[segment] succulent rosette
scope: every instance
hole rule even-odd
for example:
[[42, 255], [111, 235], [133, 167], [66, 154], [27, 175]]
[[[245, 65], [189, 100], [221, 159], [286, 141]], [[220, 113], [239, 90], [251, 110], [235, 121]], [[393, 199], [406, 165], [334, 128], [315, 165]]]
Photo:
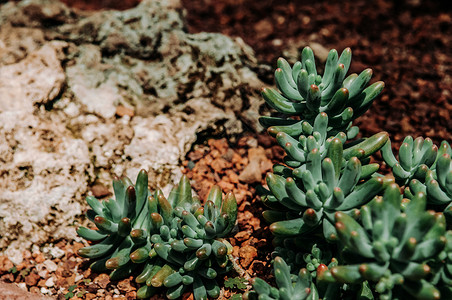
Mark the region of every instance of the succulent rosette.
[[377, 197], [368, 204], [361, 208], [361, 223], [339, 211], [335, 215], [337, 234], [344, 247], [342, 255], [344, 264], [332, 268], [328, 271], [322, 273], [318, 280], [328, 282], [338, 282], [350, 284], [358, 284], [367, 280], [374, 288], [377, 294], [383, 299], [406, 297], [418, 299], [440, 299], [440, 291], [429, 281], [433, 272], [428, 262], [436, 259], [445, 246], [446, 242], [445, 218], [442, 214], [426, 210], [426, 195], [420, 192], [403, 207], [400, 189], [396, 184], [392, 184], [386, 190], [383, 197]]
[[117, 279], [129, 276], [136, 266], [129, 257], [133, 249], [139, 246], [134, 240], [131, 235], [132, 228], [138, 228], [146, 231], [147, 227], [146, 217], [148, 212], [147, 199], [150, 193], [148, 189], [148, 177], [145, 171], [141, 170], [138, 175], [135, 186], [126, 176], [120, 179], [114, 178], [113, 185], [115, 197], [116, 198], [102, 201], [90, 196], [86, 199], [91, 209], [87, 211], [87, 217], [96, 225], [97, 229], [95, 230], [82, 227], [78, 228], [77, 233], [86, 240], [98, 243], [93, 245], [79, 249], [78, 252], [79, 256], [90, 258], [93, 262], [90, 267], [97, 272], [104, 272], [109, 270], [113, 270], [110, 275], [112, 279]]
[[340, 56], [335, 49], [331, 50], [328, 55], [323, 76], [317, 73], [314, 54], [311, 48], [305, 46], [301, 55], [301, 61], [297, 61], [292, 67], [285, 59], [279, 57], [275, 73], [275, 80], [279, 91], [272, 88], [262, 88], [262, 95], [269, 106], [288, 117], [284, 118], [278, 117], [261, 117], [260, 122], [266, 128], [274, 126], [273, 131], [280, 131], [295, 135], [301, 135], [303, 122], [307, 122], [312, 125], [316, 116], [323, 111], [330, 117], [328, 121], [328, 131], [335, 135], [338, 131], [346, 132], [349, 138], [355, 137], [359, 129], [351, 126], [351, 122], [365, 112], [384, 87], [384, 83], [380, 81], [366, 87], [372, 76], [372, 69], [366, 69], [359, 74], [352, 74], [346, 77], [351, 61], [351, 48], [346, 48]]
[[[387, 133], [382, 133], [364, 141], [344, 151], [342, 141], [335, 137], [329, 144], [327, 155], [322, 160], [322, 155], [317, 148], [312, 149], [306, 156], [306, 162], [299, 167], [293, 169], [280, 165], [275, 166], [272, 173], [268, 173], [266, 179], [269, 189], [263, 199], [264, 203], [271, 209], [263, 213], [264, 218], [271, 223], [270, 229], [275, 236], [286, 237], [291, 237], [310, 232], [321, 226], [324, 235], [327, 240], [333, 241], [338, 238], [334, 226], [334, 214], [338, 211], [343, 211], [351, 215], [355, 214], [361, 206], [369, 201], [376, 195], [383, 190], [388, 182], [384, 177], [371, 176], [379, 168], [378, 164], [370, 164], [362, 166], [361, 161], [355, 156], [349, 157], [354, 154], [364, 157], [378, 150], [387, 140]], [[362, 184], [359, 180], [372, 177]]]
[[159, 292], [161, 287], [165, 287], [167, 291], [166, 296], [170, 299], [175, 299], [181, 296], [189, 287], [193, 288], [195, 300], [219, 297], [220, 289], [215, 279], [219, 275], [227, 272], [233, 267], [229, 257], [233, 247], [225, 239], [235, 226], [237, 215], [237, 205], [234, 195], [230, 193], [223, 197], [221, 189], [217, 186], [213, 187], [204, 206], [197, 197], [192, 196], [192, 190], [187, 177], [183, 176], [178, 185], [174, 187], [167, 199], [159, 189], [152, 194], [148, 189], [148, 174], [142, 170], [139, 174], [135, 185], [127, 178], [115, 179], [113, 183], [115, 198], [107, 201], [99, 201], [93, 197], [88, 197], [87, 201], [91, 207], [86, 216], [96, 224], [97, 230], [80, 227], [77, 232], [82, 237], [96, 244], [78, 250], [79, 255], [90, 258], [94, 261], [90, 267], [97, 272], [113, 270], [110, 275], [113, 280], [129, 276], [139, 265], [142, 271], [136, 278], [137, 282], [144, 285], [137, 291], [137, 298], [147, 298]]

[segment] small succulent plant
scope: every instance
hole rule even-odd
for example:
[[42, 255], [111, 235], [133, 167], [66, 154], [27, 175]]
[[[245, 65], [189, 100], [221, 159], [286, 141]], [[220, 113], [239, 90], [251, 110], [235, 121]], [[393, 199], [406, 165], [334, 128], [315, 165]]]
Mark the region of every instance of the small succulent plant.
[[263, 280], [259, 278], [255, 278], [253, 282], [253, 290], [245, 294], [243, 298], [248, 300], [261, 299], [290, 300], [295, 299], [304, 300], [333, 299], [337, 297], [341, 284], [336, 283], [316, 285], [316, 279], [317, 269], [324, 271], [337, 265], [337, 261], [334, 259], [327, 265], [321, 263], [321, 253], [318, 248], [314, 246], [312, 254], [306, 255], [304, 259], [307, 264], [307, 268], [301, 268], [297, 273], [293, 273], [295, 270], [288, 265], [283, 258], [276, 256], [273, 261], [274, 271], [274, 275], [277, 287], [272, 287]]
[[403, 209], [401, 191], [396, 184], [392, 184], [386, 189], [383, 197], [377, 197], [368, 204], [361, 208], [361, 223], [341, 212], [337, 212], [335, 216], [338, 236], [344, 247], [342, 256], [347, 265], [339, 265], [324, 273], [317, 279], [321, 281], [354, 284], [367, 280], [373, 284], [376, 292], [384, 299], [398, 298], [402, 296], [420, 299], [440, 299], [440, 293], [429, 280], [431, 273], [431, 268], [428, 263], [431, 259], [435, 259], [444, 248], [446, 241], [445, 221], [443, 215], [426, 210], [426, 196], [422, 193], [417, 194]]
[[[181, 296], [188, 286], [193, 285], [195, 299], [207, 299], [207, 296], [214, 298], [219, 297], [220, 289], [215, 279], [218, 275], [228, 271], [233, 267], [228, 256], [232, 250], [232, 246], [223, 238], [229, 234], [235, 225], [237, 210], [237, 204], [234, 196], [230, 192], [222, 201], [222, 193], [220, 187], [214, 186], [211, 191], [204, 206], [201, 206], [198, 199], [191, 196], [191, 188], [189, 193], [185, 192], [185, 199], [173, 202], [174, 207], [168, 205], [169, 214], [162, 219], [171, 220], [160, 227], [160, 233], [152, 235], [151, 241], [154, 245], [154, 250], [159, 257], [167, 262], [165, 274], [161, 276], [162, 281], [155, 284], [151, 280], [151, 284], [139, 291], [140, 297], [148, 289], [162, 284], [169, 289], [167, 295], [170, 300]], [[168, 198], [175, 198], [180, 197], [183, 188], [180, 184], [172, 192]]]
[[271, 134], [275, 133], [276, 140], [280, 146], [284, 149], [287, 154], [283, 162], [290, 167], [298, 167], [305, 163], [307, 159], [307, 155], [314, 149], [318, 150], [322, 159], [326, 156], [330, 143], [334, 138], [338, 138], [344, 144], [348, 137], [342, 132], [340, 132], [335, 136], [328, 137], [327, 127], [328, 121], [328, 117], [326, 113], [319, 113], [315, 119], [313, 126], [306, 122], [302, 123], [302, 134], [296, 139], [286, 132], [280, 131], [274, 126], [270, 127], [268, 131]]
[[396, 159], [392, 151], [390, 139], [381, 149], [382, 156], [387, 165], [391, 168], [397, 183], [402, 185], [406, 184], [411, 180], [415, 178], [424, 181], [427, 173], [436, 161], [438, 149], [436, 145], [434, 145], [431, 139], [427, 138], [425, 140], [421, 137], [419, 137], [414, 140], [411, 136], [407, 136], [400, 147], [398, 156], [399, 160]]
[[166, 295], [170, 299], [176, 299], [192, 285], [195, 300], [219, 297], [220, 289], [215, 280], [218, 274], [224, 273], [232, 269], [229, 257], [233, 247], [225, 239], [235, 225], [237, 214], [237, 204], [234, 196], [231, 192], [223, 198], [221, 189], [217, 186], [213, 187], [204, 206], [197, 197], [193, 197], [191, 187], [187, 177], [183, 176], [178, 186], [174, 187], [166, 199], [160, 189], [153, 193], [148, 190], [148, 174], [143, 169], [139, 174], [135, 185], [127, 178], [115, 179], [113, 183], [116, 198], [101, 202], [90, 196], [87, 200], [92, 209], [86, 215], [97, 225], [97, 230], [80, 227], [77, 232], [82, 237], [90, 241], [99, 243], [78, 250], [79, 255], [90, 258], [94, 261], [91, 266], [96, 272], [102, 272], [112, 268], [111, 279], [117, 279], [128, 276], [140, 265], [144, 268], [136, 278], [137, 283], [145, 284], [137, 291], [137, 298], [147, 298], [158, 292], [160, 287], [168, 288]]
[[358, 74], [352, 74], [345, 78], [351, 62], [351, 48], [346, 48], [339, 57], [337, 51], [333, 49], [329, 53], [325, 67], [324, 75], [317, 74], [313, 50], [306, 46], [301, 53], [301, 63], [299, 60], [291, 67], [287, 61], [282, 58], [278, 59], [278, 67], [275, 72], [275, 79], [279, 92], [271, 88], [262, 88], [262, 94], [267, 104], [279, 112], [289, 116], [296, 116], [300, 119], [272, 117], [263, 117], [259, 120], [264, 127], [277, 126], [279, 130], [284, 131], [289, 130], [300, 135], [303, 122], [307, 122], [312, 125], [316, 116], [322, 111], [329, 115], [329, 131], [337, 132], [350, 130], [349, 138], [353, 138], [358, 133], [357, 128], [351, 129], [351, 122], [368, 110], [375, 97], [380, 93], [384, 86], [383, 82], [377, 82], [365, 88], [372, 76], [372, 69], [367, 69]]
[[315, 278], [317, 269], [322, 265], [326, 265], [328, 264], [331, 266], [337, 265], [337, 260], [334, 258], [332, 258], [332, 254], [328, 247], [331, 245], [324, 244], [320, 249], [317, 244], [313, 244], [310, 250], [304, 253], [298, 249], [294, 249], [282, 247], [276, 247], [272, 254], [272, 258], [280, 257], [289, 267], [292, 271], [300, 269], [304, 267], [310, 272], [312, 277]]
[[243, 299], [255, 300], [260, 299], [291, 300], [305, 300], [310, 299], [315, 300], [319, 299], [317, 289], [312, 280], [310, 272], [306, 269], [300, 269], [298, 275], [291, 275], [289, 267], [281, 257], [276, 257], [273, 262], [275, 279], [278, 288], [272, 287], [266, 282], [259, 278], [255, 278], [252, 284], [254, 290], [245, 294]]
[[99, 243], [77, 250], [80, 256], [89, 258], [93, 260], [91, 267], [95, 272], [104, 272], [108, 270], [113, 270], [110, 275], [112, 279], [118, 279], [128, 276], [135, 269], [136, 265], [131, 261], [130, 256], [132, 250], [136, 245], [130, 234], [132, 229], [145, 227], [145, 218], [147, 210], [148, 186], [148, 175], [143, 169], [138, 175], [136, 185], [133, 185], [129, 178], [124, 177], [120, 179], [115, 178], [113, 184], [115, 199], [110, 199], [107, 201], [99, 201], [95, 198], [90, 196], [86, 199], [91, 208], [87, 213], [87, 217], [96, 225], [97, 229], [95, 230], [82, 227], [78, 228], [77, 233], [86, 240]]
[[432, 169], [427, 170], [423, 179], [419, 180], [413, 180], [410, 182], [409, 187], [405, 191], [406, 195], [410, 198], [417, 192], [426, 192], [430, 204], [449, 204], [452, 200], [452, 165], [451, 156], [452, 152], [448, 142], [443, 142], [441, 148], [442, 149], [434, 159], [432, 165]]
[[[294, 236], [309, 232], [318, 227], [322, 226], [325, 238], [332, 241], [336, 239], [336, 233], [334, 227], [334, 212], [339, 211], [345, 211], [349, 214], [354, 214], [359, 207], [367, 202], [384, 189], [387, 181], [382, 177], [374, 177], [359, 185], [360, 179], [369, 177], [378, 169], [378, 165], [371, 164], [363, 166], [357, 157], [348, 158], [347, 156], [355, 151], [344, 153], [342, 142], [336, 137], [329, 144], [327, 157], [323, 159], [317, 148], [311, 149], [306, 158], [306, 163], [293, 170], [282, 166], [276, 166], [273, 173], [268, 173], [266, 180], [270, 190], [263, 199], [265, 204], [273, 209], [264, 212], [264, 218], [271, 223], [270, 229], [275, 236]], [[376, 151], [387, 141], [387, 134], [385, 133], [364, 141], [373, 145], [372, 153]], [[345, 155], [348, 161], [344, 160]]]

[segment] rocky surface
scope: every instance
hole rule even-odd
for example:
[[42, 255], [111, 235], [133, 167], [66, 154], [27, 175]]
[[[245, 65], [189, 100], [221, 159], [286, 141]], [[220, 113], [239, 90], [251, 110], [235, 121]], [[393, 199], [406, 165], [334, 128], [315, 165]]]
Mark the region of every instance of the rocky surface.
[[13, 284], [9, 284], [0, 282], [0, 299], [6, 299], [13, 300], [17, 299], [17, 300], [21, 299], [38, 300], [46, 300], [52, 299], [52, 298], [37, 294], [33, 294], [24, 290], [18, 286], [17, 286]]
[[33, 245], [63, 238], [75, 238], [75, 227], [85, 207], [83, 197], [92, 192], [101, 196], [107, 196], [113, 174], [135, 177], [141, 167], [149, 170], [151, 187], [163, 187], [180, 176], [179, 165], [200, 132], [225, 132], [231, 136], [241, 133], [244, 127], [256, 128], [260, 99], [257, 89], [262, 85], [253, 70], [256, 66], [252, 50], [239, 39], [234, 39], [218, 34], [188, 34], [185, 28], [184, 11], [179, 2], [174, 0], [144, 1], [137, 7], [126, 11], [107, 11], [92, 13], [75, 12], [57, 1], [33, 0], [17, 2], [7, 2], [0, 7], [0, 100], [0, 250], [15, 263], [20, 263], [23, 250]]

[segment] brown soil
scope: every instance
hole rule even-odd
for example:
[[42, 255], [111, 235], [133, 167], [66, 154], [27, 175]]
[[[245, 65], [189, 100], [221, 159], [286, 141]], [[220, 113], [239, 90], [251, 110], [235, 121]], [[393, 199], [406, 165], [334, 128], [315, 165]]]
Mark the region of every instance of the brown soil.
[[[242, 38], [253, 47], [260, 62], [273, 67], [260, 69], [261, 78], [268, 84], [272, 84], [272, 74], [278, 56], [294, 56], [305, 44], [318, 43], [327, 49], [335, 48], [340, 51], [346, 47], [351, 47], [353, 52], [352, 72], [358, 72], [370, 66], [374, 71], [374, 80], [384, 80], [387, 86], [369, 112], [358, 120], [363, 137], [386, 129], [397, 145], [407, 135], [431, 137], [438, 144], [442, 139], [451, 140], [452, 78], [452, 4], [448, 1], [423, 1], [417, 0], [395, 1], [384, 0], [370, 1], [360, 0], [348, 1], [309, 1], [267, 0], [263, 1], [241, 0], [182, 0], [188, 11], [188, 27], [190, 32], [211, 31]], [[194, 148], [184, 163], [184, 171], [192, 181], [195, 190], [204, 198], [212, 184], [219, 184], [225, 192], [232, 191], [236, 194], [239, 204], [238, 230], [230, 240], [234, 248], [234, 256], [238, 257], [241, 267], [254, 276], [267, 277], [270, 273], [269, 261], [272, 248], [268, 227], [261, 217], [263, 207], [255, 195], [255, 189], [263, 180], [273, 161], [281, 160], [283, 153], [266, 134], [256, 135], [250, 133], [231, 146], [226, 140], [210, 140]], [[0, 279], [7, 282], [25, 283], [26, 289], [38, 293], [43, 289], [63, 300], [73, 295], [73, 299], [111, 299], [115, 294], [122, 299], [134, 299], [137, 287], [131, 278], [118, 282], [111, 282], [105, 274], [92, 274], [85, 260], [74, 255], [74, 251], [83, 245], [69, 241], [57, 241], [56, 245], [64, 251], [64, 256], [56, 258], [38, 251], [24, 253], [25, 263], [15, 267], [6, 257], [0, 258]], [[63, 1], [82, 9], [114, 8], [123, 9], [136, 4], [139, 0], [121, 1]], [[238, 290], [226, 290], [226, 297]]]

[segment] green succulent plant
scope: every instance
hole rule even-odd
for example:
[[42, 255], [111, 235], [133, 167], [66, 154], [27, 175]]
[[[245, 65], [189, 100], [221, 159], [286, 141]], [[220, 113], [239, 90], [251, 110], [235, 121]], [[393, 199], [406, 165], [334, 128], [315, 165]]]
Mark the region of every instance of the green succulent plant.
[[[299, 167], [307, 162], [307, 155], [314, 149], [318, 150], [322, 159], [326, 157], [331, 142], [336, 138], [343, 144], [345, 148], [343, 158], [346, 160], [354, 156], [366, 163], [368, 162], [368, 157], [380, 149], [388, 139], [388, 134], [385, 132], [381, 132], [367, 139], [361, 139], [345, 144], [347, 137], [342, 131], [333, 136], [329, 136], [327, 131], [328, 115], [324, 113], [320, 113], [315, 119], [313, 126], [304, 121], [303, 126], [303, 134], [296, 139], [285, 132], [278, 132], [275, 136], [278, 143], [285, 151], [287, 155], [284, 159], [284, 164], [290, 167], [295, 168]], [[268, 132], [272, 133], [274, 127], [270, 127]]]
[[313, 300], [320, 299], [337, 299], [342, 284], [333, 283], [329, 284], [316, 284], [315, 278], [318, 270], [324, 271], [337, 265], [337, 261], [334, 259], [327, 265], [320, 263], [322, 256], [318, 248], [314, 245], [312, 254], [306, 255], [304, 259], [307, 264], [307, 268], [300, 268], [298, 272], [294, 274], [295, 269], [293, 269], [287, 264], [283, 258], [276, 256], [273, 261], [274, 271], [274, 275], [277, 287], [272, 287], [263, 280], [259, 278], [255, 278], [252, 284], [253, 290], [244, 294], [244, 299], [252, 300], [257, 299], [262, 299], [266, 300], [275, 299], [287, 300], [298, 299], [304, 300], [305, 299]]
[[[195, 299], [207, 299], [207, 296], [214, 298], [219, 297], [220, 289], [215, 279], [219, 275], [227, 272], [233, 267], [228, 256], [232, 250], [232, 246], [223, 238], [231, 232], [235, 224], [237, 213], [237, 205], [236, 200], [232, 193], [227, 194], [223, 200], [221, 189], [217, 186], [213, 187], [204, 206], [201, 206], [199, 200], [191, 195], [190, 185], [181, 183], [178, 187], [174, 188], [168, 199], [167, 214], [162, 220], [171, 220], [160, 227], [160, 233], [151, 235], [151, 241], [154, 245], [153, 249], [158, 256], [166, 262], [166, 270], [160, 269], [161, 276], [154, 275], [148, 285], [149, 277], [142, 276], [147, 285], [138, 290], [138, 297], [148, 297], [150, 289], [152, 293], [153, 288], [163, 285], [168, 288], [167, 297], [172, 300], [179, 297], [192, 284]], [[159, 279], [157, 283], [155, 276]]]
[[[452, 298], [452, 231], [446, 233], [446, 225], [452, 228], [452, 147], [444, 141], [438, 149], [430, 139], [406, 137], [396, 157], [392, 151], [391, 143], [386, 132], [379, 133], [369, 138], [354, 140], [360, 130], [351, 123], [366, 111], [385, 85], [381, 81], [366, 87], [372, 75], [371, 69], [345, 77], [351, 61], [351, 51], [347, 47], [339, 58], [336, 50], [331, 50], [327, 59], [324, 76], [318, 75], [312, 50], [308, 47], [303, 50], [301, 61], [291, 66], [283, 59], [279, 59], [275, 77], [278, 90], [267, 88], [261, 90], [267, 104], [278, 112], [274, 117], [260, 117], [260, 122], [276, 140], [286, 153], [284, 161], [273, 166], [273, 172], [267, 174], [266, 181], [268, 189], [262, 188], [262, 201], [269, 209], [262, 214], [270, 224], [269, 228], [275, 237], [272, 243], [277, 247], [273, 253], [277, 287], [272, 287], [259, 278], [253, 284], [254, 290], [245, 295], [250, 299], [403, 299], [447, 299]], [[392, 169], [394, 177], [378, 174], [379, 164], [372, 162], [371, 155], [380, 150], [385, 163]], [[313, 243], [326, 244], [336, 260], [327, 267], [321, 252]], [[298, 276], [289, 272], [306, 266]], [[311, 293], [311, 283], [317, 293]], [[403, 199], [401, 190], [407, 199]]]
[[426, 194], [419, 193], [402, 208], [402, 198], [399, 187], [394, 183], [386, 189], [383, 197], [377, 197], [368, 204], [361, 208], [361, 224], [343, 212], [337, 212], [335, 216], [337, 233], [340, 240], [344, 247], [342, 256], [347, 265], [342, 265], [335, 267], [321, 275], [317, 280], [329, 282], [339, 282], [351, 284], [361, 283], [366, 280], [371, 283], [381, 299], [389, 299], [403, 297], [412, 297], [416, 299], [440, 299], [440, 291], [428, 280], [432, 273], [428, 261], [435, 259], [444, 248], [446, 241], [445, 220], [442, 214], [426, 210]]
[[312, 125], [316, 116], [321, 112], [327, 113], [330, 117], [328, 124], [328, 131], [334, 135], [339, 131], [347, 132], [349, 138], [355, 137], [358, 132], [357, 128], [351, 128], [352, 121], [367, 111], [372, 102], [384, 87], [384, 82], [377, 82], [365, 88], [372, 76], [372, 69], [367, 69], [358, 74], [352, 74], [345, 78], [351, 62], [351, 48], [346, 48], [339, 57], [336, 49], [330, 51], [327, 59], [323, 76], [317, 73], [313, 51], [308, 47], [304, 47], [301, 56], [301, 62], [297, 61], [292, 67], [285, 59], [279, 58], [277, 63], [278, 67], [275, 72], [275, 81], [280, 92], [271, 88], [262, 88], [262, 94], [267, 104], [279, 112], [289, 116], [296, 116], [300, 118], [261, 117], [260, 122], [265, 128], [276, 126], [277, 130], [298, 135], [302, 135], [302, 125], [305, 121]]
[[433, 170], [428, 169], [423, 180], [412, 180], [409, 185], [409, 187], [405, 189], [405, 193], [410, 199], [416, 192], [423, 192], [427, 194], [429, 203], [434, 204], [449, 204], [452, 200], [452, 167], [450, 147], [447, 142], [443, 142], [441, 148], [445, 150], [438, 153], [437, 157], [435, 157], [434, 164], [432, 164]]
[[443, 299], [452, 299], [452, 231], [446, 231], [446, 245], [443, 251], [438, 255], [438, 259], [431, 263], [434, 269], [436, 268], [434, 277], [432, 278], [431, 282], [437, 286], [440, 292]]
[[78, 235], [89, 241], [98, 242], [97, 244], [79, 249], [78, 253], [80, 256], [92, 259], [91, 268], [96, 272], [104, 272], [109, 270], [113, 270], [109, 276], [113, 279], [119, 279], [128, 276], [135, 269], [136, 265], [131, 261], [130, 256], [134, 248], [141, 244], [136, 243], [130, 234], [133, 228], [139, 228], [143, 230], [148, 230], [146, 219], [148, 208], [146, 204], [149, 193], [148, 186], [148, 177], [145, 171], [141, 170], [138, 175], [135, 186], [126, 176], [120, 179], [115, 178], [113, 184], [115, 199], [110, 199], [107, 201], [99, 201], [94, 197], [90, 196], [86, 199], [91, 209], [87, 211], [87, 217], [96, 225], [97, 229], [95, 230], [83, 227], [79, 227], [77, 231]]
[[263, 213], [264, 218], [271, 223], [270, 229], [274, 235], [288, 237], [303, 234], [311, 231], [320, 226], [326, 239], [332, 241], [336, 240], [336, 231], [334, 227], [334, 212], [339, 211], [344, 211], [348, 214], [353, 215], [359, 207], [369, 201], [376, 195], [383, 190], [388, 181], [381, 177], [376, 176], [359, 185], [360, 179], [370, 177], [378, 168], [377, 164], [362, 165], [360, 160], [356, 157], [347, 157], [353, 154], [367, 155], [366, 151], [372, 153], [378, 150], [387, 140], [387, 133], [381, 133], [359, 144], [368, 143], [373, 146], [365, 151], [361, 148], [357, 148], [352, 151], [344, 151], [342, 143], [338, 138], [334, 138], [329, 144], [327, 155], [323, 160], [321, 154], [316, 147], [307, 154], [306, 163], [297, 168], [292, 169], [279, 165], [274, 166], [274, 173], [268, 173], [266, 179], [269, 190], [263, 198], [264, 204], [271, 208]]
[[317, 270], [321, 265], [328, 265], [332, 266], [337, 265], [337, 260], [334, 258], [332, 258], [332, 253], [329, 249], [330, 245], [322, 245], [322, 250], [317, 244], [313, 244], [310, 250], [304, 253], [304, 251], [299, 251], [299, 249], [294, 249], [282, 247], [276, 247], [272, 254], [272, 258], [280, 257], [289, 267], [291, 271], [298, 270], [304, 267], [311, 273], [312, 278], [315, 278]]
[[193, 287], [195, 300], [219, 297], [220, 289], [214, 278], [232, 269], [229, 257], [232, 247], [225, 238], [235, 226], [237, 215], [237, 204], [234, 196], [231, 192], [223, 198], [221, 189], [217, 186], [213, 187], [203, 207], [197, 197], [193, 197], [191, 187], [187, 177], [183, 176], [178, 185], [174, 187], [167, 199], [159, 189], [152, 194], [148, 189], [148, 174], [143, 169], [139, 174], [135, 185], [127, 178], [115, 179], [113, 183], [115, 198], [101, 202], [90, 196], [87, 200], [92, 209], [87, 212], [87, 217], [95, 223], [97, 230], [80, 227], [77, 231], [80, 236], [90, 241], [98, 243], [78, 250], [79, 255], [90, 258], [94, 261], [90, 266], [95, 272], [102, 272], [112, 269], [111, 279], [119, 279], [130, 275], [140, 265], [143, 271], [136, 277], [137, 283], [144, 284], [137, 292], [137, 298], [147, 298], [158, 292], [160, 287], [166, 287], [168, 299], [177, 299], [189, 287]]
[[414, 179], [410, 181], [408, 186], [405, 187], [404, 193], [406, 197], [410, 199], [414, 197], [414, 195], [420, 192], [427, 194], [427, 200], [428, 204], [436, 206], [438, 211], [444, 208], [443, 213], [446, 219], [448, 226], [452, 226], [452, 165], [451, 158], [452, 150], [449, 144], [445, 141], [443, 141], [433, 162], [429, 168], [425, 167], [427, 171], [423, 174], [422, 178]]
[[274, 133], [278, 144], [284, 149], [287, 154], [283, 162], [290, 167], [298, 167], [305, 163], [307, 159], [307, 155], [314, 149], [318, 149], [319, 152], [322, 159], [326, 156], [330, 143], [334, 138], [338, 138], [342, 143], [346, 143], [347, 137], [343, 132], [339, 132], [336, 136], [327, 137], [327, 131], [328, 117], [326, 113], [319, 113], [315, 119], [312, 127], [308, 122], [304, 122], [302, 126], [302, 134], [296, 139], [286, 132], [276, 130], [275, 127], [270, 127], [268, 131], [270, 134]]
[[281, 257], [276, 257], [273, 264], [274, 268], [274, 272], [277, 288], [271, 286], [263, 280], [259, 278], [255, 278], [252, 284], [254, 290], [244, 294], [244, 299], [255, 300], [259, 299], [266, 300], [274, 299], [277, 300], [305, 300], [310, 299], [315, 300], [320, 299], [315, 285], [312, 280], [310, 272], [306, 269], [300, 269], [298, 275], [294, 275], [290, 273], [290, 268]]
[[431, 167], [434, 166], [437, 156], [438, 149], [436, 145], [434, 145], [431, 139], [427, 138], [425, 140], [421, 137], [419, 137], [414, 140], [411, 136], [407, 136], [400, 147], [398, 156], [399, 160], [396, 159], [392, 151], [390, 139], [381, 149], [382, 156], [387, 165], [392, 168], [392, 171], [397, 183], [401, 185], [405, 185], [411, 180], [415, 178], [423, 181]]

